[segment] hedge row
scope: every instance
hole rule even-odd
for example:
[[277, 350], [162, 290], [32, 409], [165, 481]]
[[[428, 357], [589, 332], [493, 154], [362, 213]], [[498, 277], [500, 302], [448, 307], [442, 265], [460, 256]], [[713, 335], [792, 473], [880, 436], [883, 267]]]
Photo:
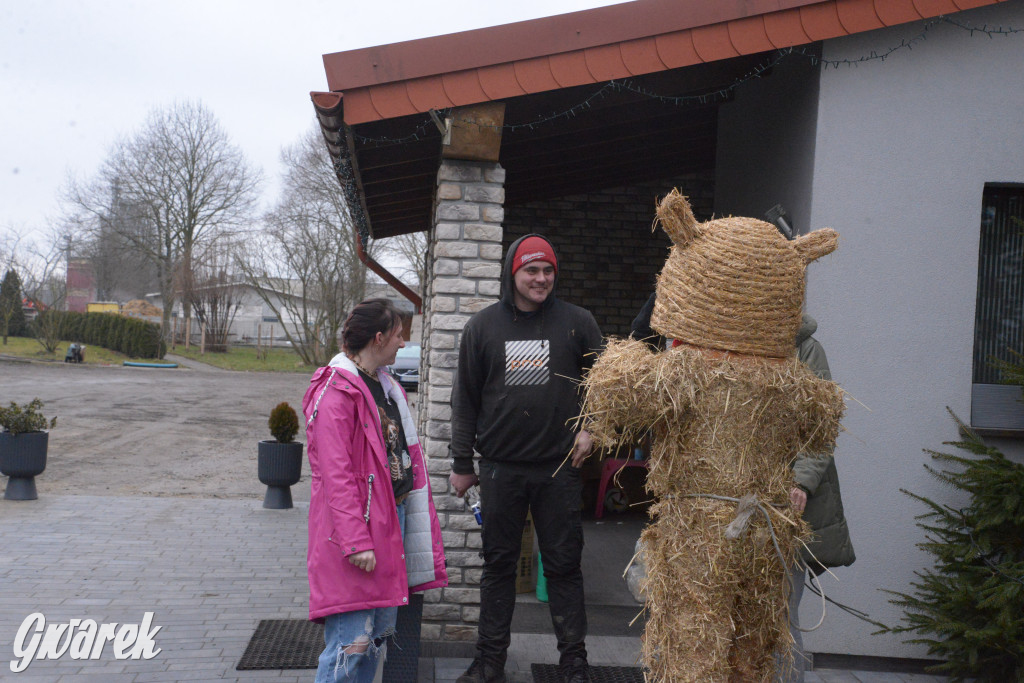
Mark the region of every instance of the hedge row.
[[64, 340], [100, 346], [122, 353], [133, 358], [163, 358], [166, 352], [166, 345], [160, 333], [160, 326], [154, 323], [109, 313], [94, 313], [60, 312], [52, 311], [60, 315], [60, 338]]

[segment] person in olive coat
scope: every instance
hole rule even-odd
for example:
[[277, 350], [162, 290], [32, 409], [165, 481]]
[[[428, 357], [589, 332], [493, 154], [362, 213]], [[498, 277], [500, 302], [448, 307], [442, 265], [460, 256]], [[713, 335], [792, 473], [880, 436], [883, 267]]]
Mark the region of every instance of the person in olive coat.
[[[800, 512], [813, 531], [812, 539], [802, 551], [802, 559], [812, 573], [816, 576], [824, 572], [826, 567], [849, 566], [856, 560], [842, 503], [838, 473], [833, 456], [823, 457], [809, 457], [801, 454], [794, 460], [793, 473], [796, 486], [790, 491], [790, 500], [795, 512]], [[803, 651], [802, 637], [799, 625], [799, 606], [803, 591], [806, 569], [801, 565], [790, 570], [792, 589], [789, 603], [790, 629], [794, 641], [792, 669], [781, 672], [780, 680], [786, 683], [803, 683], [807, 658]], [[820, 378], [831, 380], [831, 375], [824, 349], [812, 335], [817, 330], [817, 322], [805, 313], [796, 340], [799, 360], [804, 363]]]

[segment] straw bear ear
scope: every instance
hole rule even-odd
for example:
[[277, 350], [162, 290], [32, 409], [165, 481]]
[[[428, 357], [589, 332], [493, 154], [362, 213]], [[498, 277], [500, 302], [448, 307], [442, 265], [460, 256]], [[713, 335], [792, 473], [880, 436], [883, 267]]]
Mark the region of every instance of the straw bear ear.
[[801, 256], [806, 264], [834, 251], [838, 245], [838, 233], [830, 228], [824, 228], [794, 239], [795, 249]]
[[694, 239], [701, 233], [700, 226], [693, 214], [689, 202], [677, 189], [673, 189], [658, 205], [656, 213], [656, 220], [674, 244], [681, 246], [685, 245]]

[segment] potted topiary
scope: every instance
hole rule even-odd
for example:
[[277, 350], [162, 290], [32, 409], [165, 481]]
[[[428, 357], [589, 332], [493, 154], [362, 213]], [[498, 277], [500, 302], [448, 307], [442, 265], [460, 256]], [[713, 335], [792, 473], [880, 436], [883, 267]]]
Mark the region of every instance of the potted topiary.
[[45, 471], [48, 439], [48, 428], [53, 428], [56, 423], [56, 417], [48, 422], [40, 411], [43, 405], [42, 401], [37, 398], [24, 406], [11, 401], [9, 408], [0, 408], [0, 472], [9, 477], [4, 496], [6, 500], [34, 500], [38, 498], [34, 477]]
[[264, 499], [263, 507], [269, 509], [287, 509], [293, 507], [290, 487], [300, 480], [303, 451], [302, 444], [293, 441], [299, 426], [296, 411], [283, 401], [272, 410], [268, 422], [273, 439], [260, 441], [258, 445], [258, 472], [259, 480], [268, 487]]

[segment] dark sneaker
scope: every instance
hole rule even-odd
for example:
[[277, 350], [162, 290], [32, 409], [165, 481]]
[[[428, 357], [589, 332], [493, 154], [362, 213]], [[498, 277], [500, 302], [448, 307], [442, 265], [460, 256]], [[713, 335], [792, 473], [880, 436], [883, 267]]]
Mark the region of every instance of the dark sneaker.
[[503, 669], [498, 669], [482, 663], [480, 659], [474, 659], [467, 671], [456, 679], [456, 683], [506, 683]]
[[564, 679], [565, 683], [592, 683], [592, 679], [589, 671], [589, 666], [586, 659], [578, 657], [573, 660], [571, 664], [561, 666], [561, 672]]

